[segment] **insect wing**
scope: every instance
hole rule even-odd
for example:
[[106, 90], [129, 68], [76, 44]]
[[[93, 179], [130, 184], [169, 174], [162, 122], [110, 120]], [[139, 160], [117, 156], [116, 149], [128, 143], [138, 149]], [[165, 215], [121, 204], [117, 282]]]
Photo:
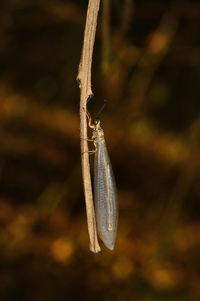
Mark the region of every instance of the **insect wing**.
[[106, 146], [104, 138], [96, 143], [97, 150], [95, 154], [94, 175], [94, 180], [95, 202], [95, 208], [97, 224], [97, 230], [99, 235], [101, 239], [108, 248], [112, 250], [114, 249], [114, 247], [116, 236], [118, 216], [118, 206], [117, 201], [116, 186], [114, 177]]

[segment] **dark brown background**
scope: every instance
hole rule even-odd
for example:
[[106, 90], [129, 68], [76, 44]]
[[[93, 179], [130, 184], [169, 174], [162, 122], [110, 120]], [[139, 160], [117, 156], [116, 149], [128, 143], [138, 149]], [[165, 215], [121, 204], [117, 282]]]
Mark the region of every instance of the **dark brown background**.
[[199, 96], [200, 68], [200, 6], [198, 1], [127, 1], [111, 0], [110, 14], [105, 5], [100, 11], [94, 54], [92, 79], [94, 96], [88, 107], [94, 117], [106, 97], [108, 105], [100, 117], [117, 182], [119, 201], [119, 224], [115, 251], [111, 252], [102, 245], [102, 252], [98, 254], [89, 253], [84, 199], [82, 186], [79, 143], [79, 92], [76, 79], [82, 44], [87, 1], [41, 1], [5, 0], [0, 2], [0, 240], [0, 300], [27, 300], [31, 301], [78, 300], [199, 301], [200, 273], [200, 225], [199, 221], [200, 209], [200, 100]]

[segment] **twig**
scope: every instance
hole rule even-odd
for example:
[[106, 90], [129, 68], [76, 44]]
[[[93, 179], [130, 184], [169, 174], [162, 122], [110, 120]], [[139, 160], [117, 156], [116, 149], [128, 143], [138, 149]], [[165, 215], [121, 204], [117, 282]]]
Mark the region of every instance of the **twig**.
[[158, 27], [154, 33], [152, 38], [146, 50], [137, 63], [137, 67], [134, 73], [127, 86], [128, 96], [133, 99], [130, 105], [129, 109], [134, 111], [136, 115], [140, 110], [141, 110], [145, 100], [146, 95], [152, 81], [153, 77], [161, 62], [168, 52], [174, 37], [178, 30], [179, 20], [175, 14], [171, 10], [166, 12], [162, 17], [160, 23]]
[[93, 95], [91, 87], [91, 75], [92, 57], [95, 37], [97, 21], [98, 12], [99, 8], [100, 0], [89, 0], [85, 29], [84, 36], [83, 46], [81, 58], [79, 66], [79, 70], [77, 78], [79, 84], [80, 92], [80, 130], [81, 148], [82, 170], [83, 181], [85, 198], [88, 227], [89, 236], [90, 242], [90, 250], [96, 253], [101, 250], [97, 239], [97, 234], [95, 217], [92, 191], [90, 170], [89, 161], [88, 149], [87, 136], [87, 129], [86, 110], [87, 100]]
[[101, 50], [102, 52], [102, 60], [101, 58], [102, 70], [103, 74], [106, 75], [109, 68], [110, 54], [110, 0], [104, 0], [102, 4], [102, 11], [103, 15], [101, 24], [102, 26], [102, 40], [101, 38], [102, 44]]
[[122, 13], [122, 17], [121, 28], [120, 30], [123, 37], [128, 30], [130, 26], [131, 22], [133, 22], [133, 17], [135, 2], [134, 0], [125, 0], [124, 3], [124, 8]]

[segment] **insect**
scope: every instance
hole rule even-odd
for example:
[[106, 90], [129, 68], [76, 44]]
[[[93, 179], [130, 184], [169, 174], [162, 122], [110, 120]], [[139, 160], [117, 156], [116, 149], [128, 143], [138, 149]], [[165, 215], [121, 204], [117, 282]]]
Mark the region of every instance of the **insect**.
[[89, 127], [93, 129], [93, 134], [92, 138], [94, 143], [95, 148], [94, 171], [94, 193], [95, 211], [97, 227], [97, 231], [99, 236], [107, 248], [113, 250], [114, 248], [116, 237], [118, 218], [118, 207], [116, 187], [114, 176], [108, 153], [104, 137], [104, 133], [100, 125], [100, 120], [96, 118], [97, 119], [92, 120], [88, 112], [87, 114]]

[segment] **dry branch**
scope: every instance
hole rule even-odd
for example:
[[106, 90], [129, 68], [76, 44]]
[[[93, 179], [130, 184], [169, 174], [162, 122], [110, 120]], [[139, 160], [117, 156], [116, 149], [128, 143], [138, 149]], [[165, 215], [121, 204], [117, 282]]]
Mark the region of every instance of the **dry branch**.
[[100, 0], [89, 0], [85, 29], [84, 36], [83, 46], [80, 64], [77, 79], [79, 84], [80, 92], [80, 129], [81, 149], [82, 169], [82, 173], [86, 206], [87, 220], [88, 224], [88, 228], [90, 243], [90, 250], [96, 253], [100, 251], [100, 247], [98, 243], [95, 216], [93, 201], [92, 189], [91, 180], [88, 151], [87, 134], [87, 129], [86, 110], [87, 100], [93, 95], [91, 87], [91, 76], [92, 58], [96, 29], [98, 12], [99, 8]]

